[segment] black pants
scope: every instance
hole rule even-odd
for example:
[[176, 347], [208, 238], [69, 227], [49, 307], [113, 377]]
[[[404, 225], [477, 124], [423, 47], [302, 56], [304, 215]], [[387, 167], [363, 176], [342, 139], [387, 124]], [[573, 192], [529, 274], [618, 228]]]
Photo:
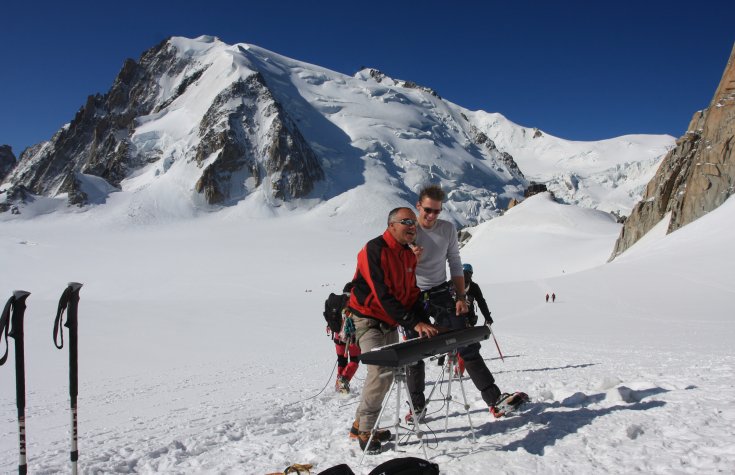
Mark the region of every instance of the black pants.
[[[459, 353], [465, 362], [465, 368], [473, 383], [481, 393], [483, 399], [489, 406], [494, 405], [500, 395], [500, 391], [495, 384], [494, 378], [480, 354], [480, 343], [475, 343], [459, 349]], [[448, 288], [425, 292], [424, 295], [428, 295], [427, 310], [436, 325], [450, 329], [460, 329], [468, 327], [467, 314], [461, 315], [456, 315], [456, 305]], [[407, 386], [414, 406], [419, 412], [425, 405], [425, 366], [423, 360], [407, 368]], [[419, 335], [412, 329], [406, 329], [407, 338], [414, 338]]]

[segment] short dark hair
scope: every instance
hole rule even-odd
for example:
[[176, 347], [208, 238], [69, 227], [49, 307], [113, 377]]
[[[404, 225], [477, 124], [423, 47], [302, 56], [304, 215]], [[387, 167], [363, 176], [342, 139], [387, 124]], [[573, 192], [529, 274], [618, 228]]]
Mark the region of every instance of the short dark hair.
[[387, 220], [388, 225], [395, 220], [396, 216], [400, 210], [404, 210], [405, 209], [410, 211], [413, 212], [410, 208], [406, 207], [399, 207], [392, 209], [389, 213]]
[[419, 203], [426, 197], [430, 199], [438, 201], [443, 202], [446, 197], [446, 194], [440, 185], [433, 184], [424, 187], [420, 190], [418, 199]]

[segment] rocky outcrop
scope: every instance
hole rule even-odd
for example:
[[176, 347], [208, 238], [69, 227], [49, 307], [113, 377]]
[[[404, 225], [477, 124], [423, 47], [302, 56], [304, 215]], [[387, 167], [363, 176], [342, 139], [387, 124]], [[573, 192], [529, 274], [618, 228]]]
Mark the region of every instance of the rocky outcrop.
[[382, 83], [383, 81], [387, 81], [391, 85], [402, 87], [409, 89], [417, 89], [426, 92], [439, 99], [442, 97], [433, 89], [426, 86], [422, 86], [412, 81], [396, 79], [391, 78], [381, 71], [373, 68], [368, 68], [362, 67], [356, 75], [361, 75], [364, 73], [378, 83]]
[[[471, 125], [469, 134], [472, 141], [475, 145], [483, 147], [491, 152], [497, 151], [499, 154], [498, 160], [503, 163], [511, 175], [520, 181], [524, 181], [525, 177], [515, 161], [512, 155], [506, 152], [500, 152], [492, 139], [473, 125]], [[462, 117], [466, 119], [466, 115]]]
[[16, 165], [16, 158], [12, 151], [11, 147], [8, 145], [0, 145], [0, 183], [2, 183], [5, 178]]
[[546, 185], [542, 183], [531, 182], [524, 192], [524, 197], [527, 198], [539, 193], [547, 192], [548, 190]]
[[83, 204], [84, 198], [77, 193], [75, 173], [80, 172], [101, 177], [116, 187], [133, 170], [150, 161], [151, 157], [130, 153], [130, 136], [135, 126], [135, 119], [152, 111], [159, 93], [158, 78], [165, 72], [184, 67], [168, 43], [164, 42], [143, 54], [139, 62], [127, 59], [108, 93], [90, 96], [69, 124], [56, 133], [50, 141], [25, 151], [16, 170], [11, 178], [14, 185], [20, 185], [37, 195], [55, 195], [59, 193], [69, 193], [70, 201], [76, 204]]
[[670, 219], [667, 232], [671, 232], [682, 227], [718, 207], [735, 192], [735, 93], [735, 50], [734, 46], [722, 78], [709, 107], [696, 113], [692, 119], [685, 135], [678, 140], [675, 148], [665, 157], [656, 174], [647, 187], [644, 196], [627, 219], [615, 246], [611, 259], [625, 251], [670, 213]]
[[314, 183], [324, 177], [317, 157], [290, 118], [272, 96], [260, 74], [256, 73], [243, 80], [237, 81], [217, 96], [200, 124], [201, 141], [196, 150], [196, 161], [201, 167], [206, 162], [203, 174], [196, 184], [196, 191], [203, 194], [209, 204], [218, 204], [242, 198], [249, 192], [248, 187], [255, 188], [264, 183], [272, 198], [287, 200], [303, 197], [311, 191]]

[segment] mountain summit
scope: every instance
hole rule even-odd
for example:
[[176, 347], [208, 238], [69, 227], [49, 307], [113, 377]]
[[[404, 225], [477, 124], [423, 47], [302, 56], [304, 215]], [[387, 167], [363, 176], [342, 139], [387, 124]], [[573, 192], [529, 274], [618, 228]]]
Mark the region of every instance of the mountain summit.
[[[436, 91], [409, 81], [394, 79], [375, 69], [364, 68], [352, 77], [291, 59], [249, 44], [227, 45], [213, 36], [192, 39], [173, 37], [145, 52], [138, 61], [127, 59], [108, 93], [91, 96], [72, 119], [48, 141], [26, 149], [0, 191], [5, 210], [13, 204], [20, 213], [30, 201], [50, 199], [80, 206], [105, 203], [113, 194], [126, 196], [128, 217], [189, 214], [243, 204], [261, 209], [311, 208], [368, 183], [367, 195], [380, 188], [390, 204], [414, 203], [418, 189], [429, 181], [450, 189], [446, 216], [461, 225], [475, 224], [501, 214], [511, 199], [520, 198], [528, 183], [523, 162], [514, 158], [519, 152], [532, 170], [538, 162], [563, 173], [589, 157], [598, 164], [596, 173], [613, 168], [618, 175], [601, 180], [612, 184], [626, 176], [627, 167], [653, 169], [672, 140], [667, 136], [646, 136], [635, 142], [623, 138], [610, 140], [626, 149], [626, 155], [616, 155], [602, 142], [570, 142], [517, 126], [500, 115], [466, 110], [441, 98]], [[599, 179], [578, 171], [565, 175], [576, 196], [568, 201], [599, 208], [630, 208], [640, 195], [640, 190], [630, 192], [622, 205], [607, 205], [604, 197], [586, 201], [585, 179]]]

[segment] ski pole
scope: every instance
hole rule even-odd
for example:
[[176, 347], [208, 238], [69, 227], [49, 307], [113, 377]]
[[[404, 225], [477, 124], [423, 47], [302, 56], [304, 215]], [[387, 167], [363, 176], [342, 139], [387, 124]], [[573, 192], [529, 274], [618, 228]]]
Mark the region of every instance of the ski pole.
[[[78, 346], [77, 342], [78, 332], [78, 308], [79, 294], [82, 284], [74, 282], [70, 282], [62, 294], [60, 299], [54, 324], [54, 344], [59, 349], [63, 348], [63, 330], [60, 325], [63, 317], [63, 311], [67, 310], [67, 319], [65, 325], [69, 330], [69, 369], [71, 421], [71, 443], [70, 458], [72, 465], [72, 474], [77, 475], [78, 449], [77, 403], [78, 387]], [[57, 336], [60, 336], [60, 345], [57, 341]]]
[[495, 343], [495, 345], [497, 349], [500, 356], [502, 362], [504, 363], [504, 358], [502, 353], [500, 349], [496, 337], [495, 339], [494, 331], [491, 330], [491, 334]]
[[[12, 297], [8, 300], [0, 318], [0, 335], [4, 332], [6, 336], [6, 348], [9, 336], [15, 340], [16, 397], [19, 433], [19, 459], [18, 474], [23, 475], [27, 473], [25, 421], [25, 375], [23, 319], [26, 306], [24, 301], [31, 293], [19, 290], [14, 292]], [[7, 357], [8, 347], [5, 354], [0, 359], [0, 366], [4, 363]], [[12, 323], [12, 329], [7, 330]]]

